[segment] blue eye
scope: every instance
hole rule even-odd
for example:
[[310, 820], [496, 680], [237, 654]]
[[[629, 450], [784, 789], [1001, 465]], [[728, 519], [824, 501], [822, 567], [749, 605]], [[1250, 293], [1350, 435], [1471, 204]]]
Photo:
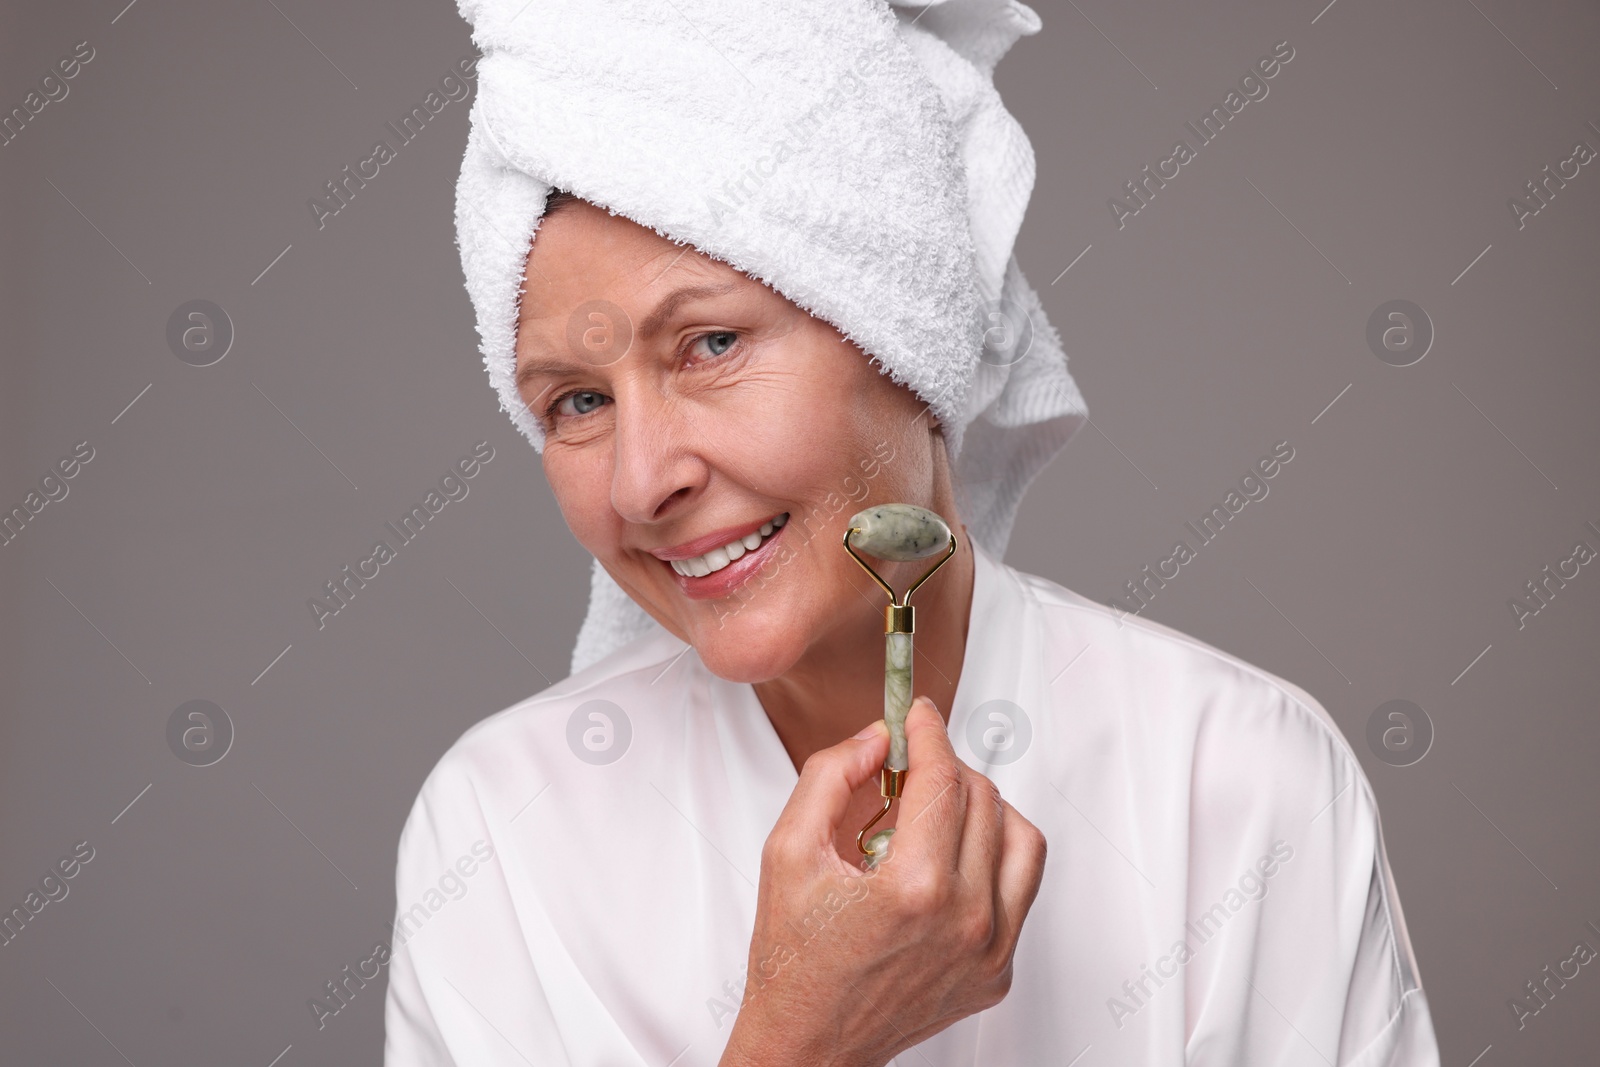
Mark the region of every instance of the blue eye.
[[585, 415], [601, 406], [605, 399], [604, 394], [589, 390], [577, 390], [564, 394], [555, 400], [546, 414], [553, 415], [559, 410], [564, 414], [569, 413], [562, 409], [568, 400], [573, 401], [573, 409], [570, 414], [578, 416]]
[[737, 332], [727, 331], [707, 334], [702, 338], [706, 343], [711, 355], [717, 356], [722, 354], [732, 347], [738, 336]]

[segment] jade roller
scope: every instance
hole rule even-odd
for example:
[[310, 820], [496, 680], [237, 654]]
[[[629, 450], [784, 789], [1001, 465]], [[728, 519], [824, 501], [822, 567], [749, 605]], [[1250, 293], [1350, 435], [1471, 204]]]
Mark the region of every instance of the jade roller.
[[[946, 522], [934, 512], [910, 504], [892, 503], [866, 508], [850, 518], [843, 540], [844, 548], [887, 594], [890, 602], [885, 608], [886, 657], [885, 662], [884, 717], [890, 736], [890, 750], [880, 774], [880, 793], [884, 800], [883, 808], [857, 833], [857, 849], [874, 864], [894, 829], [887, 829], [865, 841], [865, 835], [889, 810], [901, 793], [909, 759], [904, 723], [912, 700], [913, 610], [909, 602], [912, 593], [955, 553], [958, 541]], [[906, 562], [927, 559], [943, 551], [943, 556], [898, 598], [891, 586], [858, 554], [858, 550], [881, 561]]]

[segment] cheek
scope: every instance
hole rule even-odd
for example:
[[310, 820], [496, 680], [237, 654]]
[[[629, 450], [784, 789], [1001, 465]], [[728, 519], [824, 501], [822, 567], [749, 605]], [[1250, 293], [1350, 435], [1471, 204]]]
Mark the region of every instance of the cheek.
[[750, 460], [761, 464], [757, 485], [771, 486], [771, 492], [838, 521], [869, 504], [901, 499], [922, 500], [927, 494], [930, 481], [922, 448], [919, 452], [915, 432], [927, 433], [915, 417], [919, 406], [906, 405], [900, 388], [873, 372], [861, 373], [861, 356], [855, 362], [830, 368], [831, 373], [775, 399], [761, 424], [750, 427], [748, 440], [757, 441]]
[[836, 437], [835, 428], [827, 417], [809, 408], [802, 410], [778, 405], [764, 413], [745, 440], [746, 448], [759, 455], [769, 470], [785, 472], [787, 480], [805, 483], [804, 473], [821, 466]]
[[566, 524], [580, 544], [592, 551], [602, 549], [617, 522], [610, 500], [611, 471], [603, 468], [609, 456], [579, 451], [566, 452], [547, 446], [543, 459], [544, 472]]
[[805, 493], [807, 488], [827, 481], [830, 458], [851, 436], [841, 413], [843, 405], [830, 384], [805, 375], [784, 374], [749, 383], [719, 399], [714, 410], [693, 420], [707, 447], [701, 454], [738, 484], [781, 499]]

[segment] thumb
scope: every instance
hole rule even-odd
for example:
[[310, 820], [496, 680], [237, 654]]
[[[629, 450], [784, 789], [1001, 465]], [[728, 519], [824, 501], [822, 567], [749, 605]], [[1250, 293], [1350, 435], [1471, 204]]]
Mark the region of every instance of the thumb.
[[938, 762], [957, 760], [948, 733], [948, 725], [930, 698], [924, 695], [916, 698], [910, 707], [905, 722], [908, 751], [908, 762], [912, 770]]
[[855, 792], [878, 774], [888, 754], [888, 729], [880, 718], [863, 733], [814, 754], [805, 762], [799, 780], [780, 820], [790, 822], [789, 831], [821, 846], [830, 846]]
[[922, 695], [914, 700], [905, 719], [909, 768], [902, 798], [916, 811], [922, 810], [935, 799], [960, 772], [964, 764], [954, 752], [945, 720], [929, 697]]

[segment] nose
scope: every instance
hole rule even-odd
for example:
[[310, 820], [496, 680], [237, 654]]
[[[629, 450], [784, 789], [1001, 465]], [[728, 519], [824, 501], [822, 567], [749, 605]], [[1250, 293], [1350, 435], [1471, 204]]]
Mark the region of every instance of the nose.
[[615, 391], [616, 412], [613, 424], [613, 462], [611, 502], [618, 515], [630, 523], [647, 524], [660, 522], [679, 509], [702, 489], [709, 474], [701, 455], [696, 427], [681, 404], [661, 394], [652, 384], [638, 382]]

